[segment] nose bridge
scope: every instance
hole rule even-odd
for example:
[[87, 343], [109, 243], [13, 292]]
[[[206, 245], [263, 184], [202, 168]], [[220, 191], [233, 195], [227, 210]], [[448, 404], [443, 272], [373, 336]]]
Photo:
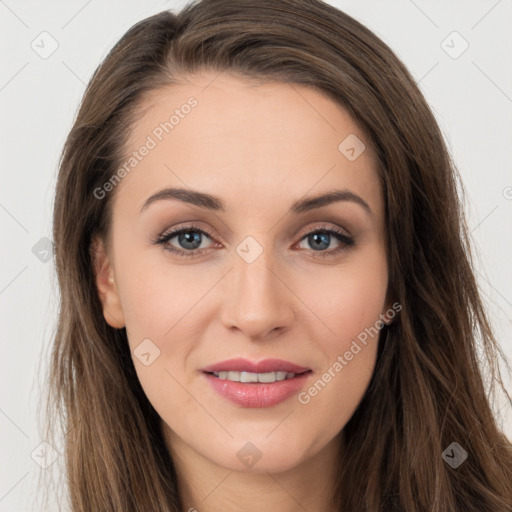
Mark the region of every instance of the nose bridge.
[[224, 304], [224, 322], [227, 327], [237, 327], [250, 337], [260, 337], [277, 328], [281, 328], [290, 325], [293, 319], [293, 312], [290, 293], [279, 277], [279, 270], [276, 270], [275, 258], [271, 247], [263, 247], [255, 237], [249, 236], [236, 247], [233, 264], [233, 269], [230, 275], [232, 282], [230, 297]]

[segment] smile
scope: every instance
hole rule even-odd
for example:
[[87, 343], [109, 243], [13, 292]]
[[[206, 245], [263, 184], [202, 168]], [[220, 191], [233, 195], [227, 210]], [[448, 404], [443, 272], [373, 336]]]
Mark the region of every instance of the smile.
[[282, 381], [288, 379], [294, 378], [297, 374], [284, 371], [261, 373], [255, 373], [243, 371], [221, 371], [219, 372], [211, 372], [218, 378], [235, 382], [250, 383], [272, 383], [276, 381]]
[[212, 389], [223, 398], [240, 407], [247, 408], [266, 408], [274, 406], [289, 399], [303, 389], [312, 374], [311, 370], [298, 373], [280, 371], [260, 373], [234, 371], [207, 372], [202, 372]]

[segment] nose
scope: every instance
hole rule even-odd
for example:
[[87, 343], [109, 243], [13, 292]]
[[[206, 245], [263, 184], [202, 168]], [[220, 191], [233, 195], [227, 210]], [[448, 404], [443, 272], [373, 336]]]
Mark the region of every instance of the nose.
[[239, 331], [251, 339], [265, 339], [274, 334], [288, 330], [293, 324], [295, 318], [294, 307], [294, 295], [282, 269], [276, 265], [270, 254], [271, 250], [264, 250], [251, 264], [235, 253], [233, 269], [229, 273], [225, 284], [221, 318], [224, 326], [229, 329]]

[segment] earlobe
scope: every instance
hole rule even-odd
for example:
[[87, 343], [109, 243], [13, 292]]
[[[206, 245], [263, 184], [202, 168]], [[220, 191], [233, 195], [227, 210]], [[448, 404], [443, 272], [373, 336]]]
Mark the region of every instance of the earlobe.
[[115, 282], [114, 271], [105, 250], [103, 241], [95, 237], [91, 244], [91, 255], [94, 272], [96, 286], [100, 300], [103, 306], [103, 314], [106, 322], [112, 327], [119, 329], [125, 327], [124, 317], [119, 293]]

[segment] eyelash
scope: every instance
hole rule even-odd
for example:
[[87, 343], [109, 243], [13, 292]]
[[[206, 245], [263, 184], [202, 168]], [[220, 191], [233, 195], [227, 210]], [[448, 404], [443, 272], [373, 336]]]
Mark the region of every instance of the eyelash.
[[[193, 232], [205, 235], [213, 241], [213, 237], [208, 233], [193, 224], [189, 224], [167, 233], [160, 234], [157, 239], [152, 241], [152, 244], [162, 245], [166, 251], [182, 256], [192, 258], [200, 256], [206, 249], [194, 249], [188, 251], [167, 245], [171, 239], [183, 233]], [[322, 258], [336, 255], [341, 252], [347, 250], [355, 245], [354, 239], [346, 235], [340, 230], [322, 225], [304, 234], [298, 242], [313, 234], [328, 234], [334, 236], [341, 244], [338, 248], [326, 251], [314, 251], [316, 257]]]

